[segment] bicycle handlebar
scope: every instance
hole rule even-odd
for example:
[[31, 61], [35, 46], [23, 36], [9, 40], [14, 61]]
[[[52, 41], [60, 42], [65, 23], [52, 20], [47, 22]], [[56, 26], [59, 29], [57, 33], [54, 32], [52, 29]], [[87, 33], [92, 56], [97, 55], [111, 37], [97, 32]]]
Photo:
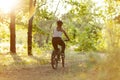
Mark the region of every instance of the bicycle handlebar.
[[64, 41], [71, 41], [69, 39], [65, 39]]

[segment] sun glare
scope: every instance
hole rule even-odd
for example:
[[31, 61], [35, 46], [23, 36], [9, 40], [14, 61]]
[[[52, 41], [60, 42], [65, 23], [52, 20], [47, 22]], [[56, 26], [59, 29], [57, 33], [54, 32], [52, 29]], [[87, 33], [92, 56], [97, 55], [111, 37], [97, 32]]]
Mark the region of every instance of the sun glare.
[[14, 9], [18, 2], [18, 0], [0, 0], [0, 11], [5, 12], [3, 13], [8, 13], [12, 10]]

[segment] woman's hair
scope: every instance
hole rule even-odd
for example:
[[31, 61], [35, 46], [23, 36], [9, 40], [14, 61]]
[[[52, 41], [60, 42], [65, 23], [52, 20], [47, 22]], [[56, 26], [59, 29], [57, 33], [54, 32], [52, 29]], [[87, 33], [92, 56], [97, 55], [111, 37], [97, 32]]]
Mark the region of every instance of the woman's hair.
[[63, 23], [60, 19], [59, 21], [58, 19], [57, 24], [63, 24]]

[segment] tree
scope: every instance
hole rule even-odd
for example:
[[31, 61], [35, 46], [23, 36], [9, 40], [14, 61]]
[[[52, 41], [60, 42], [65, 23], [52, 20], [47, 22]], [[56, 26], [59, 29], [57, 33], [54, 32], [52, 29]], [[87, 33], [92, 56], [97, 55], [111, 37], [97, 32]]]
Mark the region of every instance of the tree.
[[15, 11], [13, 11], [15, 10], [11, 11], [10, 18], [10, 52], [15, 54], [16, 52], [16, 39], [15, 26]]
[[37, 0], [30, 0], [29, 5], [29, 14], [30, 16], [28, 24], [28, 55], [32, 55], [32, 24], [34, 16], [34, 12], [36, 1]]

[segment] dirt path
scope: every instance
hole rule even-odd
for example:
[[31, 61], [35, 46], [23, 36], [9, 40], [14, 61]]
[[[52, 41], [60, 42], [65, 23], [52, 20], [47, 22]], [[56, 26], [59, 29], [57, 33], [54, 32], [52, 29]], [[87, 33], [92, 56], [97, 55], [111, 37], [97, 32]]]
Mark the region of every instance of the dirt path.
[[73, 73], [73, 71], [69, 68], [71, 67], [66, 66], [68, 67], [62, 68], [60, 65], [59, 68], [57, 70], [53, 70], [51, 67], [51, 65], [41, 65], [43, 66], [38, 66], [34, 67], [36, 66], [29, 68], [31, 67], [25, 68], [14, 69], [6, 70], [0, 73], [0, 80], [73, 80], [73, 79], [75, 76], [77, 72]]
[[[41, 66], [30, 68], [26, 68], [16, 69], [12, 69], [8, 71], [3, 71], [5, 72], [0, 73], [0, 80], [54, 80], [58, 79], [58, 80], [63, 78], [63, 76], [64, 74], [62, 73], [67, 73], [67, 70], [66, 72], [67, 68], [65, 71], [65, 69], [61, 69], [55, 70], [51, 69], [51, 66], [49, 65], [43, 65], [45, 66]], [[57, 77], [52, 77], [55, 75]]]
[[[72, 55], [72, 54], [68, 57], [66, 57], [66, 61], [65, 68], [62, 68], [62, 67], [60, 64], [57, 70], [52, 69], [50, 62], [44, 65], [35, 65], [37, 66], [33, 65], [27, 67], [15, 68], [14, 68], [2, 70], [2, 72], [0, 72], [0, 80], [97, 80], [97, 72], [95, 71], [96, 69], [94, 66], [91, 68], [86, 67], [88, 66], [86, 60], [86, 56], [84, 55]], [[73, 58], [71, 61], [71, 57]]]

